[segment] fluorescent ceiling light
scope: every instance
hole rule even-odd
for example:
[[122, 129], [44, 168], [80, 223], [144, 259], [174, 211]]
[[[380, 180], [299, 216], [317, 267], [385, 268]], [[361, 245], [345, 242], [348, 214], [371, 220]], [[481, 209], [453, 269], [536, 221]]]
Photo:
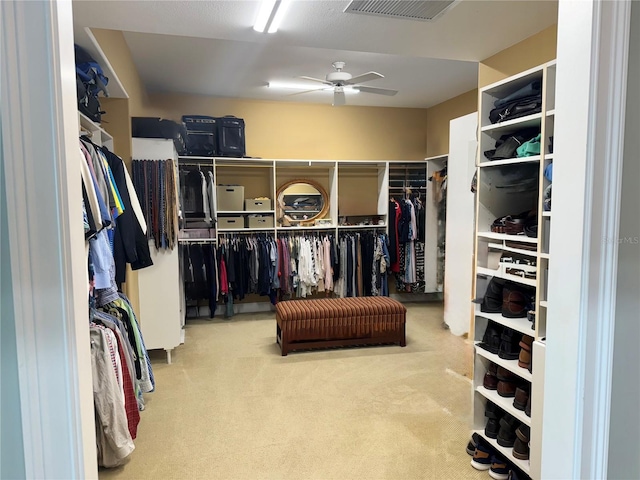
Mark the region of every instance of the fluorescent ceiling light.
[[283, 19], [291, 0], [262, 0], [259, 13], [253, 28], [256, 31], [262, 33], [275, 33]]
[[[322, 91], [333, 92], [333, 87], [326, 85], [319, 85], [309, 84], [290, 82], [283, 82], [275, 81], [273, 82], [268, 82], [267, 85], [268, 88], [277, 89], [290, 89], [304, 91]], [[345, 86], [343, 89], [345, 93], [350, 94], [355, 94], [359, 93], [359, 91], [349, 86]]]

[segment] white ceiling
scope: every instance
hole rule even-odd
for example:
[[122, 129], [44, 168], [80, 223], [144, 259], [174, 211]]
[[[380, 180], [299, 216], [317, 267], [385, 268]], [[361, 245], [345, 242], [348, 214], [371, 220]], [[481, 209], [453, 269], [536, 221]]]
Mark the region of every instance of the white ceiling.
[[345, 70], [355, 75], [374, 70], [386, 77], [367, 85], [400, 90], [399, 94], [393, 97], [361, 93], [347, 96], [347, 103], [353, 105], [409, 107], [428, 107], [474, 88], [477, 84], [477, 62], [557, 22], [557, 1], [501, 1], [462, 0], [435, 22], [422, 22], [342, 13], [349, 0], [294, 0], [278, 32], [274, 34], [259, 34], [252, 28], [260, 2], [248, 0], [224, 1], [139, 1], [73, 1], [75, 27], [92, 27], [123, 30], [138, 70], [148, 89], [155, 92], [181, 92], [215, 96], [290, 101], [331, 103], [329, 91], [290, 96], [291, 91], [267, 89], [266, 83], [272, 81], [296, 81], [295, 76], [304, 75], [322, 78], [332, 70], [331, 63], [338, 60], [347, 62]]

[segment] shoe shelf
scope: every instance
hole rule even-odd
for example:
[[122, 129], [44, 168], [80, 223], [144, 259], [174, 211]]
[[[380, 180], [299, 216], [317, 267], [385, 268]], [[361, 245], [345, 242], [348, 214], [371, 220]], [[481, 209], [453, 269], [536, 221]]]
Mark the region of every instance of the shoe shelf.
[[496, 390], [490, 390], [481, 385], [476, 388], [476, 392], [477, 392], [488, 400], [500, 407], [503, 410], [512, 415], [527, 426], [531, 426], [531, 419], [526, 415], [524, 411], [518, 410], [513, 404], [514, 397], [503, 397], [498, 394]]
[[[476, 270], [477, 274], [490, 277], [496, 277], [529, 286], [536, 287], [537, 283], [536, 278], [525, 278], [512, 274], [506, 273], [506, 269], [505, 265], [501, 265], [497, 270], [492, 270], [488, 268], [484, 267], [477, 267]], [[520, 268], [524, 266], [515, 264], [509, 264], [509, 268]]]
[[[486, 423], [484, 408], [487, 401], [492, 402], [531, 428], [530, 459], [523, 461], [513, 457], [513, 449], [500, 446], [495, 439], [487, 438], [483, 430], [475, 431], [515, 467], [536, 480], [540, 480], [543, 387], [544, 383], [544, 370], [538, 363], [545, 360], [539, 342], [546, 334], [547, 324], [553, 317], [549, 316], [547, 284], [551, 225], [554, 221], [550, 211], [544, 211], [544, 194], [550, 183], [544, 175], [545, 169], [553, 160], [553, 141], [555, 122], [555, 78], [556, 62], [552, 61], [482, 88], [479, 92], [479, 125], [476, 170], [477, 177], [475, 258], [473, 298], [482, 298], [493, 277], [507, 280], [517, 285], [535, 288], [535, 303], [526, 309], [536, 311], [535, 329], [527, 318], [506, 318], [499, 313], [485, 313], [480, 311], [480, 305], [474, 304], [474, 322], [472, 331], [475, 348], [474, 360], [473, 429], [482, 428]], [[491, 322], [496, 326], [506, 327], [533, 338], [533, 346], [538, 349], [532, 353], [533, 365], [532, 373], [518, 365], [518, 359], [507, 360], [478, 346]], [[486, 389], [482, 383], [489, 361], [508, 370], [530, 384], [532, 395], [531, 418], [513, 406], [513, 397], [501, 397], [496, 391]], [[503, 99], [535, 81], [541, 81], [542, 106], [540, 112], [523, 117], [490, 125], [489, 115], [497, 99]], [[529, 127], [530, 133], [539, 132], [541, 139], [540, 152], [536, 156], [489, 161], [484, 153], [493, 148], [502, 135], [510, 135]], [[487, 231], [496, 218], [536, 211], [537, 237], [529, 237], [522, 233], [515, 235]], [[516, 254], [537, 264], [532, 266], [503, 262], [498, 263], [498, 258]], [[507, 274], [507, 269], [513, 269], [521, 275]], [[532, 277], [535, 271], [536, 278], [526, 278], [522, 273]]]
[[528, 475], [530, 474], [530, 464], [529, 460], [521, 460], [517, 459], [512, 455], [513, 449], [512, 447], [504, 447], [498, 444], [497, 440], [490, 438], [486, 436], [484, 430], [476, 430], [472, 433], [477, 433], [481, 437], [493, 448], [503, 455], [508, 461], [519, 469], [523, 472]]
[[531, 322], [526, 318], [510, 318], [502, 316], [500, 313], [491, 313], [481, 312], [480, 308], [476, 306], [475, 316], [481, 317], [501, 325], [512, 329], [526, 335], [532, 336], [534, 332], [531, 328]]
[[517, 375], [524, 380], [531, 382], [532, 380], [532, 374], [527, 369], [523, 368], [518, 365], [518, 360], [510, 360], [504, 359], [480, 347], [479, 342], [475, 342], [476, 350], [476, 354], [504, 368]]
[[501, 233], [489, 232], [478, 232], [477, 235], [478, 237], [492, 240], [511, 241], [519, 242], [536, 244], [538, 243], [538, 239], [534, 237], [529, 237], [525, 235], [513, 235]]
[[505, 246], [504, 244], [492, 243], [488, 243], [488, 249], [496, 249], [508, 252], [516, 253], [522, 255], [533, 257], [537, 257], [537, 251], [525, 250], [512, 247]]
[[495, 160], [491, 161], [487, 160], [483, 161], [478, 164], [479, 167], [492, 167], [508, 165], [514, 165], [518, 164], [536, 162], [540, 161], [541, 157], [539, 154], [534, 156], [524, 157], [519, 157], [500, 160]]

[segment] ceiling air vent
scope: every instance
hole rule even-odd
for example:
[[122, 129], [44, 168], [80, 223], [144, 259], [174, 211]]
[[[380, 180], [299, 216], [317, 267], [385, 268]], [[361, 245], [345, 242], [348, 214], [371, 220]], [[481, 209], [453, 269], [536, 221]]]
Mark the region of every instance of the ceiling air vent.
[[378, 16], [419, 21], [434, 21], [460, 0], [439, 1], [433, 0], [411, 1], [413, 0], [352, 0], [345, 10], [345, 13], [351, 13]]

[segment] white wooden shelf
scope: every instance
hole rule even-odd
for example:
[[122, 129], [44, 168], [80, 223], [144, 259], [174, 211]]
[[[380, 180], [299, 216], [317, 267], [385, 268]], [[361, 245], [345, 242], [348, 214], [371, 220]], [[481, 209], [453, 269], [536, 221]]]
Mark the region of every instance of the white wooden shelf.
[[514, 397], [503, 397], [498, 394], [496, 390], [490, 390], [481, 385], [476, 388], [476, 391], [488, 400], [495, 404], [505, 411], [509, 413], [528, 426], [531, 426], [531, 419], [526, 415], [524, 411], [519, 410], [513, 405]]
[[532, 243], [537, 244], [539, 240], [535, 237], [529, 237], [525, 235], [512, 235], [500, 233], [490, 232], [478, 232], [477, 235], [478, 237], [497, 240], [508, 241], [514, 241], [528, 243]]
[[291, 231], [293, 232], [297, 231], [316, 230], [335, 230], [337, 226], [333, 225], [326, 225], [328, 226], [320, 225], [314, 225], [312, 226], [308, 226], [286, 227], [278, 227], [275, 229], [279, 232], [287, 232]]
[[244, 210], [242, 211], [218, 211], [217, 213], [218, 215], [223, 214], [225, 215], [230, 214], [236, 215], [253, 214], [274, 214], [274, 210]]
[[507, 159], [488, 161], [490, 160], [483, 161], [478, 164], [479, 167], [492, 167], [508, 165], [516, 165], [524, 163], [538, 162], [541, 159], [541, 155], [533, 155], [535, 156], [523, 157], [519, 157]]
[[99, 145], [104, 145], [111, 149], [113, 148], [112, 141], [113, 143], [113, 136], [111, 135], [98, 124], [93, 121], [83, 113], [78, 112], [81, 130], [87, 131], [91, 136], [93, 142]]
[[492, 243], [488, 243], [488, 248], [501, 250], [507, 252], [515, 253], [519, 254], [533, 257], [537, 257], [537, 251], [533, 251], [514, 248], [512, 247], [508, 247], [502, 244]]
[[548, 302], [544, 300], [541, 300], [539, 303], [540, 307], [547, 308], [548, 306]]
[[543, 259], [549, 260], [550, 258], [550, 257], [549, 253], [543, 253], [545, 252], [541, 253], [540, 252], [539, 256], [542, 260]]
[[210, 243], [217, 242], [217, 238], [181, 238], [177, 240], [180, 243]]
[[551, 211], [543, 211], [543, 214], [542, 212], [543, 217], [551, 217]]
[[487, 437], [484, 432], [484, 429], [481, 430], [477, 430], [473, 432], [478, 434], [480, 436], [496, 450], [498, 450], [509, 462], [513, 464], [521, 470], [528, 475], [530, 474], [530, 465], [529, 460], [519, 460], [512, 456], [513, 448], [502, 447], [502, 446], [498, 444], [497, 440]]
[[554, 116], [555, 114], [555, 109], [551, 109], [546, 112], [546, 116]]
[[508, 318], [503, 316], [499, 313], [489, 313], [481, 312], [479, 306], [476, 306], [475, 315], [481, 317], [517, 331], [526, 335], [533, 336], [534, 332], [531, 328], [531, 322], [526, 318]]
[[107, 85], [107, 89], [111, 98], [129, 98], [129, 97], [123, 85], [94, 35], [89, 27], [74, 27], [74, 42], [86, 50], [96, 61], [102, 68], [105, 75], [109, 80]]
[[509, 268], [521, 268], [525, 265], [511, 264], [504, 264], [497, 270], [492, 270], [488, 268], [482, 267], [477, 267], [476, 271], [477, 275], [489, 276], [501, 278], [507, 280], [525, 285], [530, 286], [536, 287], [537, 283], [535, 278], [531, 279], [518, 276], [512, 274], [506, 273], [506, 265], [509, 265]]
[[509, 360], [503, 359], [496, 354], [494, 354], [478, 346], [479, 342], [475, 342], [476, 348], [476, 353], [481, 356], [498, 365], [506, 369], [515, 374], [524, 380], [531, 382], [532, 380], [532, 374], [526, 369], [522, 368], [518, 366], [518, 360]]
[[382, 225], [340, 225], [339, 224], [338, 229], [348, 230], [361, 229], [382, 229], [386, 228], [386, 224]]
[[545, 154], [544, 157], [545, 160], [553, 160], [554, 156], [554, 154], [552, 153], [548, 153], [550, 154]]
[[496, 132], [505, 133], [518, 130], [524, 128], [540, 125], [542, 117], [542, 112], [506, 121], [484, 126], [480, 129], [484, 133], [489, 133]]
[[276, 229], [273, 227], [266, 227], [262, 228], [262, 227], [247, 228], [237, 227], [239, 228], [230, 229], [224, 228], [226, 229], [218, 229], [216, 230], [220, 233], [231, 232], [256, 232], [273, 231]]

